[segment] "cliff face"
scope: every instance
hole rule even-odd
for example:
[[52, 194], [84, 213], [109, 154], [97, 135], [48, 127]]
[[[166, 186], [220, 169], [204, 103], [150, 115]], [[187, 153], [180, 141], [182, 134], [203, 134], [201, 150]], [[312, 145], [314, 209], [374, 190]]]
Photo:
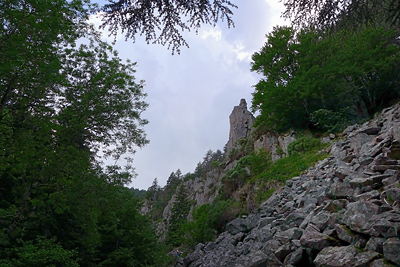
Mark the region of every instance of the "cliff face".
[[360, 126], [356, 125], [347, 128], [337, 142], [332, 145], [330, 150], [331, 156], [309, 169], [300, 176], [287, 181], [286, 185], [276, 192], [256, 210], [245, 218], [237, 218], [228, 224], [225, 232], [220, 235], [216, 241], [197, 245], [194, 252], [177, 262], [176, 266], [389, 266], [400, 265], [400, 104], [385, 110], [374, 119]]
[[251, 112], [247, 111], [247, 104], [245, 99], [241, 99], [239, 106], [235, 106], [229, 118], [230, 122], [230, 126], [229, 139], [226, 146], [226, 150], [229, 151], [233, 148], [237, 140], [241, 138], [245, 138], [250, 136], [251, 130], [254, 123], [255, 119]]
[[[211, 166], [201, 166], [205, 169], [203, 174], [187, 181], [183, 182], [182, 186], [190, 193], [187, 200], [188, 202], [193, 203], [191, 207], [191, 212], [196, 207], [206, 204], [212, 203], [217, 196], [222, 183], [222, 178], [226, 170], [231, 168], [237, 163], [236, 162], [230, 162], [229, 166], [226, 166], [225, 170], [220, 170], [218, 171], [214, 168], [208, 168]], [[230, 124], [229, 140], [227, 144], [227, 152], [233, 149], [237, 145], [237, 141], [242, 138], [249, 138], [255, 119], [251, 112], [247, 111], [247, 104], [245, 99], [241, 99], [239, 105], [234, 107], [232, 112], [229, 118]], [[157, 225], [160, 233], [165, 233], [167, 230], [171, 215], [171, 211], [175, 200], [175, 195], [173, 195], [163, 210], [163, 221]], [[150, 212], [151, 208], [148, 202], [146, 202], [142, 211], [144, 213]], [[192, 217], [190, 212], [188, 220]], [[259, 142], [262, 146], [263, 142]]]

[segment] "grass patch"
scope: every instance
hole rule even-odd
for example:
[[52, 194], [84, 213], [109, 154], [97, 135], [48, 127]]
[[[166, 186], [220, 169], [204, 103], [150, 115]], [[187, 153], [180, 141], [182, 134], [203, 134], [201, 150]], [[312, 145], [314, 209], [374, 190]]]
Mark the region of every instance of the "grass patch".
[[308, 152], [306, 153], [295, 153], [290, 156], [278, 160], [273, 164], [272, 164], [268, 170], [255, 177], [256, 179], [271, 180], [275, 180], [285, 182], [293, 177], [300, 175], [304, 171], [315, 164], [319, 161], [327, 157], [328, 153]]
[[[266, 170], [251, 178], [249, 182], [255, 183], [259, 184], [259, 190], [257, 194], [257, 201], [260, 203], [269, 198], [278, 186], [285, 184], [286, 181], [296, 176], [298, 176], [307, 169], [315, 165], [319, 161], [325, 159], [329, 154], [321, 151], [329, 146], [329, 144], [321, 142], [319, 139], [306, 136], [298, 139], [289, 145], [290, 151], [290, 156], [280, 159], [275, 162], [270, 164]], [[271, 184], [272, 180], [276, 182], [276, 188], [270, 186], [266, 186], [267, 184]]]

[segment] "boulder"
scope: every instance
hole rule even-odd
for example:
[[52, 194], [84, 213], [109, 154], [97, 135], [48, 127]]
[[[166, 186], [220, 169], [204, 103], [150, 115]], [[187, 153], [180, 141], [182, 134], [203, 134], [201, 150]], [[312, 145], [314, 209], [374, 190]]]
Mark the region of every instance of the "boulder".
[[283, 265], [273, 254], [267, 255], [261, 251], [259, 250], [249, 255], [248, 258], [249, 259], [247, 265], [244, 266], [257, 267], [262, 267], [266, 266], [277, 267], [283, 266]]
[[351, 231], [346, 225], [336, 224], [335, 225], [335, 230], [337, 235], [340, 240], [344, 241], [349, 244], [353, 242], [355, 238], [355, 236]]
[[314, 261], [315, 266], [334, 267], [357, 267], [366, 266], [374, 260], [380, 257], [379, 253], [370, 251], [363, 252], [358, 250], [353, 246], [344, 246], [340, 247], [327, 247], [322, 250], [317, 256]]
[[374, 260], [369, 266], [370, 267], [395, 267], [395, 265], [393, 265], [387, 262], [386, 260], [382, 259], [376, 259], [378, 260]]
[[338, 245], [338, 241], [335, 239], [325, 234], [321, 233], [320, 233], [318, 228], [312, 224], [308, 224], [308, 225], [303, 233], [302, 237], [300, 239], [300, 243], [303, 247], [308, 248], [319, 251], [326, 247], [336, 245]]
[[347, 209], [343, 216], [342, 221], [352, 230], [361, 233], [366, 234], [370, 233], [373, 221], [373, 215], [378, 214], [379, 206], [367, 201], [358, 201], [356, 202], [350, 203], [347, 205]]
[[289, 255], [291, 252], [291, 248], [290, 243], [286, 243], [278, 248], [274, 253], [274, 254], [279, 261], [284, 262], [285, 259], [287, 255]]
[[372, 251], [374, 251], [382, 254], [383, 252], [383, 244], [386, 240], [385, 238], [379, 237], [371, 237], [367, 243], [366, 245], [366, 249]]
[[400, 242], [399, 238], [395, 237], [391, 238], [390, 238], [383, 243], [383, 254], [386, 259], [393, 263], [397, 265], [400, 265]]

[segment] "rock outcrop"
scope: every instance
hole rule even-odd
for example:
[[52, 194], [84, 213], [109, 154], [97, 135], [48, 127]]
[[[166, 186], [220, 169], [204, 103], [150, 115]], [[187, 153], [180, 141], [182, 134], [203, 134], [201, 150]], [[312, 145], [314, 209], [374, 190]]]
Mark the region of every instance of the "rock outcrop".
[[271, 153], [271, 158], [273, 162], [288, 155], [288, 147], [290, 143], [296, 140], [296, 136], [294, 131], [281, 135], [275, 132], [270, 132], [259, 136], [257, 140], [255, 140], [254, 145], [254, 150], [257, 151], [260, 149], [263, 149]]
[[234, 146], [237, 140], [241, 138], [245, 138], [250, 136], [251, 130], [254, 123], [255, 119], [251, 112], [247, 111], [247, 104], [245, 99], [241, 99], [239, 106], [235, 106], [229, 118], [230, 122], [230, 126], [229, 139], [227, 145], [226, 144], [227, 151], [230, 151]]
[[[340, 139], [330, 147], [330, 156], [305, 172], [300, 176], [287, 181], [285, 186], [276, 192], [256, 210], [246, 218], [238, 218], [228, 224], [225, 232], [220, 235], [216, 241], [197, 245], [195, 251], [177, 263], [176, 266], [252, 266], [400, 266], [400, 104], [384, 110], [381, 114], [371, 121], [361, 125], [352, 126], [346, 129]], [[243, 129], [232, 134], [232, 140], [243, 133]], [[243, 105], [235, 108], [245, 110]]]

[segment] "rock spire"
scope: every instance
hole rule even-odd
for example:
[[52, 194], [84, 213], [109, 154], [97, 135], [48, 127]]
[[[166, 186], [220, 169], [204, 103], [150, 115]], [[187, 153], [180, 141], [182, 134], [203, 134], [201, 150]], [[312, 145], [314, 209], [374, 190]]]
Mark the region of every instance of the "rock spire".
[[229, 139], [226, 146], [228, 152], [235, 146], [235, 143], [238, 139], [248, 137], [251, 132], [251, 128], [254, 123], [255, 119], [251, 112], [247, 111], [247, 104], [245, 99], [241, 99], [239, 106], [235, 106], [229, 118], [230, 122], [230, 126]]

